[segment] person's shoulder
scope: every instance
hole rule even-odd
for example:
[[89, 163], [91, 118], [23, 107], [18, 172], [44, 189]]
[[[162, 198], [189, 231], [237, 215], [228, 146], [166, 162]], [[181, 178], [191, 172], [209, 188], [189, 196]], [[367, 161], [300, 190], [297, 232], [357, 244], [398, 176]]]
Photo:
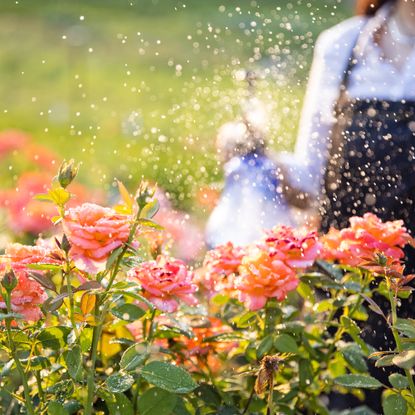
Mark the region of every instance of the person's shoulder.
[[323, 31], [318, 38], [315, 47], [315, 52], [323, 56], [329, 55], [332, 53], [338, 53], [345, 49], [353, 46], [367, 21], [368, 18], [363, 16], [354, 16], [343, 21], [330, 28]]

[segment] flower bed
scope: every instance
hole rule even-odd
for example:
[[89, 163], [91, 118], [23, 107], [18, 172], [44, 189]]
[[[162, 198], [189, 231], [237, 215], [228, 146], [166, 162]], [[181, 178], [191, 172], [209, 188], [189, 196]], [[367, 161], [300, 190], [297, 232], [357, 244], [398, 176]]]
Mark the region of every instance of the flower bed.
[[[34, 246], [11, 244], [0, 258], [1, 281], [0, 316], [1, 413], [56, 414], [90, 414], [94, 413], [159, 415], [212, 414], [328, 414], [328, 396], [333, 393], [354, 395], [363, 402], [366, 390], [381, 390], [384, 414], [407, 414], [415, 412], [415, 387], [411, 372], [415, 362], [415, 320], [399, 318], [399, 304], [410, 296], [412, 275], [404, 275], [403, 248], [413, 240], [400, 221], [383, 223], [373, 214], [351, 219], [350, 228], [331, 231], [326, 235], [278, 227], [264, 234], [263, 239], [249, 246], [236, 247], [229, 243], [207, 253], [202, 265], [194, 268], [170, 256], [163, 244], [163, 229], [152, 220], [158, 209], [153, 189], [143, 182], [134, 198], [119, 184], [122, 203], [111, 208], [89, 203], [67, 208], [71, 195], [67, 188], [77, 174], [74, 163], [64, 163], [47, 193], [37, 198], [55, 204], [57, 213], [53, 220], [57, 230], [56, 236], [48, 240], [38, 239]], [[392, 346], [373, 342], [366, 332], [373, 329], [392, 336]], [[371, 375], [373, 367], [388, 367], [386, 381]], [[377, 302], [380, 298], [388, 301], [389, 307]], [[373, 321], [381, 322], [380, 326], [370, 327]]]

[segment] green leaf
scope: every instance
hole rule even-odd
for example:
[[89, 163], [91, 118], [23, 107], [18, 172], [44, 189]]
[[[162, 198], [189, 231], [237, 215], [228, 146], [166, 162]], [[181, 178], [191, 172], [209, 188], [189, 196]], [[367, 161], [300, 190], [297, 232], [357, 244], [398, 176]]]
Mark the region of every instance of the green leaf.
[[215, 408], [221, 405], [222, 400], [216, 388], [212, 385], [210, 385], [206, 383], [201, 383], [194, 392], [195, 395], [199, 398], [207, 405]]
[[[158, 326], [158, 328], [154, 334], [155, 339], [156, 338], [163, 338], [161, 339], [168, 338], [166, 339], [176, 338], [182, 335], [190, 339], [191, 338], [193, 337], [193, 333], [189, 330], [182, 328], [170, 326]], [[206, 340], [205, 338], [204, 341]]]
[[58, 350], [63, 347], [67, 344], [67, 337], [71, 330], [70, 327], [58, 326], [56, 327], [50, 327], [41, 331], [37, 338], [37, 340], [41, 342], [44, 348], [49, 348], [54, 350]]
[[300, 296], [306, 300], [308, 300], [313, 301], [314, 297], [314, 295], [313, 291], [309, 285], [303, 282], [300, 282], [297, 288], [297, 292], [301, 295]]
[[343, 273], [342, 269], [338, 266], [329, 262], [328, 262], [321, 260], [317, 260], [316, 263], [319, 267], [331, 277], [336, 280], [341, 281], [343, 277]]
[[135, 292], [128, 290], [119, 290], [117, 289], [113, 291], [112, 290], [113, 294], [119, 294], [127, 296], [135, 299], [146, 304], [150, 309], [150, 310], [154, 310], [154, 306], [148, 299], [141, 295]]
[[59, 399], [64, 399], [68, 398], [73, 394], [74, 390], [74, 384], [72, 380], [73, 379], [67, 379], [62, 381], [55, 383], [46, 390], [49, 394], [59, 395]]
[[75, 380], [80, 380], [82, 369], [82, 357], [81, 348], [78, 344], [72, 348], [73, 349], [68, 350], [63, 353], [63, 357], [66, 364], [69, 375]]
[[19, 320], [19, 319], [23, 319], [25, 318], [22, 314], [16, 313], [5, 313], [7, 314], [0, 313], [0, 321], [8, 319]]
[[49, 276], [39, 273], [33, 272], [29, 272], [29, 276], [36, 281], [45, 288], [54, 291], [56, 294], [57, 290], [55, 285]]
[[106, 270], [109, 270], [116, 262], [123, 249], [123, 246], [120, 246], [112, 251], [108, 258], [106, 262]]
[[407, 415], [407, 404], [405, 399], [400, 395], [393, 393], [383, 397], [382, 403], [382, 407], [385, 415]]
[[204, 338], [202, 343], [219, 342], [233, 342], [239, 340], [243, 337], [240, 333], [231, 332], [229, 333], [222, 333]]
[[381, 383], [376, 379], [372, 377], [367, 375], [353, 374], [346, 375], [342, 375], [335, 378], [334, 380], [336, 384], [349, 388], [377, 389], [382, 387], [382, 383]]
[[415, 350], [406, 350], [408, 351], [404, 351], [393, 357], [392, 362], [397, 366], [404, 369], [411, 369], [415, 364]]
[[63, 405], [58, 402], [54, 401], [50, 401], [48, 405], [48, 415], [68, 415], [68, 413], [63, 406]]
[[134, 378], [130, 375], [126, 373], [118, 372], [108, 377], [105, 382], [109, 390], [110, 391], [114, 393], [120, 393], [125, 391], [131, 388], [131, 387], [134, 383]]
[[80, 334], [79, 338], [80, 346], [82, 350], [84, 353], [89, 351], [92, 345], [93, 329], [90, 327], [85, 327]]
[[287, 352], [288, 353], [294, 353], [298, 352], [298, 347], [294, 338], [291, 336], [287, 334], [280, 334], [275, 338], [274, 343], [275, 346], [278, 351], [283, 353]]
[[32, 264], [27, 264], [27, 268], [35, 270], [44, 271], [51, 271], [56, 272], [62, 269], [61, 265], [44, 263], [34, 263]]
[[398, 320], [394, 327], [401, 333], [406, 336], [410, 338], [415, 338], [415, 325], [412, 319], [412, 321], [408, 319], [398, 319]]
[[353, 368], [360, 372], [365, 372], [368, 370], [366, 360], [360, 347], [356, 344], [351, 344], [341, 349], [341, 353], [348, 364]]
[[345, 315], [341, 316], [340, 321], [342, 325], [346, 331], [359, 346], [360, 346], [364, 353], [368, 353], [369, 351], [368, 347], [367, 346], [364, 341], [360, 338], [360, 329], [356, 322], [354, 321], [349, 317]]
[[64, 407], [69, 414], [71, 414], [71, 415], [80, 413], [83, 407], [81, 403], [74, 399], [68, 400], [70, 401], [65, 402]]
[[128, 213], [131, 214], [133, 211], [134, 204], [134, 200], [130, 195], [128, 191], [124, 185], [121, 181], [117, 180], [118, 188], [123, 201], [125, 204]]
[[375, 364], [376, 367], [381, 367], [392, 366], [393, 364], [393, 359], [395, 356], [395, 354], [389, 354], [384, 356], [383, 356], [376, 361]]
[[303, 359], [301, 359], [299, 363], [299, 374], [300, 388], [303, 390], [312, 384], [313, 376], [312, 368], [309, 360]]
[[120, 361], [120, 368], [126, 371], [133, 371], [139, 366], [149, 357], [150, 353], [150, 349], [147, 343], [137, 343], [128, 348], [123, 354]]
[[177, 402], [177, 396], [170, 392], [157, 388], [151, 388], [141, 395], [138, 401], [137, 405], [140, 415], [170, 415], [175, 407]]
[[388, 378], [389, 381], [392, 386], [397, 389], [404, 389], [408, 387], [409, 385], [409, 383], [406, 377], [398, 373], [392, 373]]
[[122, 393], [116, 393], [114, 394], [110, 392], [103, 388], [99, 388], [97, 392], [98, 396], [104, 401], [108, 409], [110, 415], [135, 415], [134, 412], [133, 406], [129, 399]]
[[71, 196], [71, 194], [66, 190], [63, 187], [62, 188], [58, 182], [54, 182], [51, 189], [49, 190], [47, 194], [39, 194], [34, 197], [34, 199], [44, 201], [51, 201], [57, 205], [61, 207], [62, 207], [70, 200]]
[[[249, 327], [257, 318], [257, 314], [254, 312], [250, 311], [245, 313], [240, 316], [238, 316], [233, 319], [233, 323], [239, 328], [244, 328]], [[229, 300], [226, 298], [225, 303]]]
[[99, 289], [102, 289], [102, 285], [97, 281], [94, 281], [90, 280], [92, 281], [87, 281], [82, 284], [75, 289], [74, 291], [78, 292], [83, 291], [87, 291]]
[[258, 346], [257, 351], [257, 357], [259, 360], [263, 357], [270, 352], [273, 346], [273, 335], [269, 335], [262, 339], [262, 340]]
[[176, 406], [175, 407], [173, 413], [176, 415], [192, 415], [186, 407], [184, 400], [182, 398], [178, 397]]
[[52, 313], [57, 310], [62, 306], [64, 298], [59, 295], [60, 296], [58, 296], [54, 298], [50, 297], [46, 299], [44, 303], [42, 304], [41, 308], [44, 314], [47, 315], [48, 313]]
[[115, 307], [110, 310], [113, 315], [122, 320], [130, 322], [133, 322], [141, 318], [141, 317], [145, 315], [145, 311], [136, 305], [131, 303], [126, 303]]
[[186, 370], [166, 362], [154, 361], [146, 365], [141, 371], [142, 377], [150, 383], [162, 389], [176, 393], [188, 393], [195, 389], [197, 385]]
[[324, 288], [343, 289], [343, 285], [335, 281], [335, 280], [328, 276], [324, 274], [316, 272], [312, 272], [314, 273], [309, 273], [301, 275], [300, 276], [302, 282], [305, 282], [310, 285], [319, 287]]
[[164, 228], [156, 223], [149, 219], [139, 219], [138, 221], [140, 226], [150, 228], [157, 230], [164, 230]]
[[51, 366], [51, 363], [49, 359], [43, 356], [32, 356], [34, 357], [30, 358], [30, 368], [33, 370], [39, 370], [47, 368]]
[[149, 219], [153, 218], [155, 216], [159, 209], [159, 203], [157, 199], [153, 199], [143, 207], [140, 213], [140, 218]]

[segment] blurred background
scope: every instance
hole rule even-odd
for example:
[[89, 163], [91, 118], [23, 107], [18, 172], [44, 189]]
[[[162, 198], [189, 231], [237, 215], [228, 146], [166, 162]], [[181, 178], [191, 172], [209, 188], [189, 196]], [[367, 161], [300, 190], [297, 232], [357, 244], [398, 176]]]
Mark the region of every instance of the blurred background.
[[215, 155], [214, 141], [217, 129], [240, 113], [240, 101], [247, 93], [247, 85], [240, 75], [240, 70], [253, 70], [257, 73], [256, 94], [268, 111], [269, 142], [273, 149], [289, 151], [293, 147], [315, 40], [319, 32], [353, 14], [353, 2], [346, 0], [251, 0], [41, 0], [1, 0], [0, 5], [0, 131], [0, 188], [9, 195], [3, 197], [3, 205], [10, 204], [11, 191], [22, 189], [21, 176], [26, 172], [55, 171], [62, 158], [74, 158], [82, 163], [79, 181], [88, 189], [98, 189], [106, 195], [97, 196], [108, 200], [115, 191], [114, 178], [120, 179], [133, 191], [142, 177], [158, 183], [164, 191], [171, 206], [200, 219], [208, 213], [211, 186], [221, 181], [222, 168]]

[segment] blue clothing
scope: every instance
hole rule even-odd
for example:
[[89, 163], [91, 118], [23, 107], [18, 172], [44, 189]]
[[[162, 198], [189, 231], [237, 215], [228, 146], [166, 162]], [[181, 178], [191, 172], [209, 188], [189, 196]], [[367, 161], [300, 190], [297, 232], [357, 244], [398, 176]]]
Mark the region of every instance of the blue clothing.
[[209, 218], [206, 230], [206, 239], [208, 246], [213, 247], [230, 241], [237, 245], [243, 245], [251, 243], [263, 236], [263, 230], [269, 229], [278, 224], [293, 225], [289, 209], [279, 188], [279, 182], [275, 163], [264, 154], [250, 153], [249, 154], [232, 158], [225, 166], [225, 186], [218, 203]]

